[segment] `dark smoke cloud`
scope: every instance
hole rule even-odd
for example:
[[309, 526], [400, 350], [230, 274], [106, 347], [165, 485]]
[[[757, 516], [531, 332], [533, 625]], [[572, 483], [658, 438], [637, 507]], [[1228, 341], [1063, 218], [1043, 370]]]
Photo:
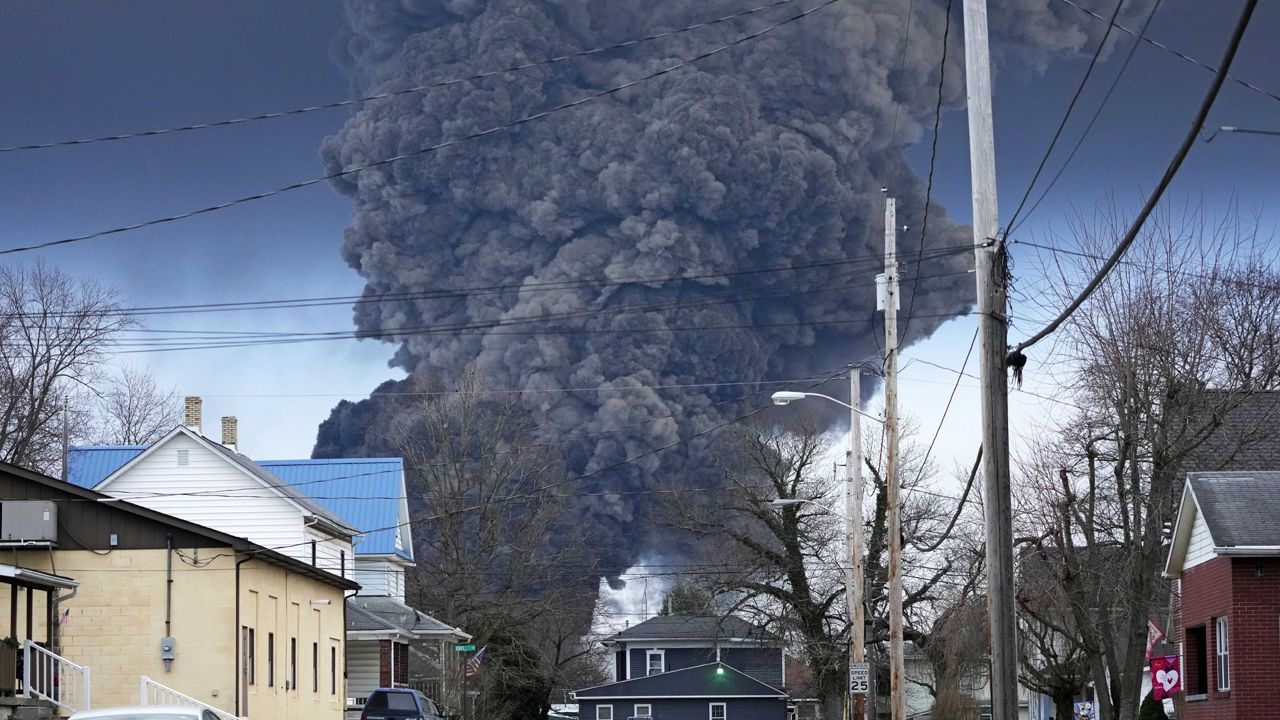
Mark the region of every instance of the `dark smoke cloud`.
[[[369, 295], [442, 288], [715, 273], [739, 269], [864, 260], [856, 269], [836, 267], [671, 283], [475, 295], [470, 298], [361, 304], [354, 315], [361, 331], [489, 322], [588, 310], [594, 317], [554, 325], [593, 333], [516, 335], [509, 328], [477, 333], [398, 337], [393, 364], [415, 374], [449, 376], [468, 363], [480, 366], [493, 387], [529, 389], [644, 386], [809, 377], [877, 353], [872, 266], [882, 254], [882, 184], [898, 196], [904, 276], [929, 275], [917, 288], [909, 339], [919, 339], [968, 306], [974, 293], [968, 252], [931, 260], [918, 267], [909, 262], [920, 243], [924, 187], [901, 153], [931, 125], [945, 15], [939, 3], [917, 2], [907, 53], [902, 53], [904, 1], [848, 0], [691, 67], [545, 120], [340, 180], [337, 188], [356, 202], [343, 256], [365, 279]], [[349, 61], [361, 93], [393, 90], [615, 42], [745, 9], [752, 0], [491, 0], [349, 0]], [[323, 145], [323, 157], [331, 170], [351, 167], [489, 128], [638, 77], [796, 13], [801, 3], [723, 25], [605, 55], [369, 104]], [[569, 464], [578, 472], [599, 469], [714, 426], [744, 411], [741, 387], [624, 392], [528, 393], [525, 406], [546, 437], [629, 429], [569, 447]], [[1103, 24], [1056, 0], [998, 0], [991, 5], [993, 33], [1012, 42], [1055, 50], [1079, 50], [1099, 38]], [[637, 489], [657, 477], [706, 476], [708, 446], [704, 439], [593, 478], [583, 489]], [[598, 528], [615, 537], [643, 535], [651, 499], [641, 494], [589, 499]], [[344, 404], [323, 427], [317, 454], [369, 451], [368, 412]], [[962, 26], [956, 6], [943, 100], [953, 108], [963, 102]], [[967, 244], [971, 236], [934, 205], [925, 250]], [[637, 313], [616, 312], [630, 303], [696, 302], [726, 293], [751, 299]], [[610, 560], [623, 568], [642, 548], [617, 539]], [[772, 326], [683, 333], [671, 328], [728, 325]]]

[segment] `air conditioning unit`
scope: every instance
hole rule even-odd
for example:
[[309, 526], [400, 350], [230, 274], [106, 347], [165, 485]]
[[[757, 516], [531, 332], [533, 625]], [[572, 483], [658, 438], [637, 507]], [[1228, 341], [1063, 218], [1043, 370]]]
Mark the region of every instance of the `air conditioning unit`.
[[53, 501], [5, 501], [0, 504], [0, 547], [30, 546], [47, 547], [55, 547], [57, 543], [57, 507]]

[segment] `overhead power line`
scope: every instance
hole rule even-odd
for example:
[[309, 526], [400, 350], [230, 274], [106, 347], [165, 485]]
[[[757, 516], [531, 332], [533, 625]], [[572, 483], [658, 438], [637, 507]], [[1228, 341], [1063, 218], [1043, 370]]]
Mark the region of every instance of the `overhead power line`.
[[206, 129], [232, 126], [354, 106], [359, 104], [413, 94], [419, 94], [435, 89], [478, 81], [626, 48], [671, 37], [753, 15], [781, 6], [793, 4], [799, 0], [776, 0], [770, 3], [739, 12], [675, 29], [598, 47], [459, 77], [438, 80], [418, 86], [316, 105], [243, 117], [180, 126], [95, 137], [0, 147], [0, 154], [80, 145], [93, 144], [167, 135]]
[[[951, 24], [952, 0], [948, 0], [945, 10], [945, 20], [942, 44], [937, 94], [934, 112], [933, 129], [929, 164], [923, 210], [917, 263], [922, 261], [927, 234], [936, 164], [941, 120]], [[909, 331], [919, 284], [912, 285], [905, 319], [901, 335], [905, 340]]]
[[1009, 354], [1015, 357], [1053, 332], [1084, 303], [1087, 298], [1096, 290], [1132, 244], [1146, 221], [1177, 173], [1203, 127], [1204, 122], [1223, 85], [1257, 5], [1257, 0], [1247, 0], [1226, 48], [1220, 67], [1181, 145], [1178, 149], [1156, 188], [1116, 248], [1081, 292], [1058, 316], [1037, 333], [1017, 345]]
[[[859, 284], [832, 285], [836, 281], [859, 277], [854, 273], [841, 273], [818, 279], [800, 278], [748, 290], [712, 294], [690, 301], [670, 301], [655, 303], [634, 303], [518, 318], [505, 318], [472, 322], [384, 328], [374, 331], [359, 331], [348, 329], [324, 331], [285, 331], [142, 329], [133, 332], [153, 333], [151, 337], [126, 335], [111, 342], [117, 346], [161, 346], [206, 341], [214, 342], [261, 341], [301, 338], [375, 339], [414, 334], [440, 334], [462, 331], [533, 325], [576, 320], [591, 321], [638, 313], [687, 310], [768, 299], [778, 299], [848, 291]], [[939, 277], [969, 274], [964, 270], [915, 276], [910, 281]], [[171, 337], [154, 337], [155, 333]]]
[[637, 78], [514, 120], [408, 152], [313, 178], [288, 184], [274, 189], [239, 197], [219, 203], [180, 213], [74, 236], [0, 250], [0, 255], [19, 253], [80, 242], [174, 222], [277, 196], [408, 159], [424, 155], [521, 126], [605, 98], [712, 57], [804, 18], [842, 0], [825, 0], [819, 4], [759, 30], [741, 36], [727, 43]]
[[[1023, 208], [1026, 204], [1038, 180], [1053, 152], [1094, 70], [1110, 36], [1115, 20], [1123, 6], [1125, 0], [1118, 0], [1108, 22], [1107, 28], [1099, 42], [1077, 87], [1067, 106], [1059, 124], [1054, 133], [1048, 146], [1043, 154], [1031, 179], [1018, 204], [1005, 227], [1013, 228]], [[1003, 235], [1008, 239], [1009, 229]]]
[[[1185, 53], [1149, 37], [1141, 36], [1141, 41], [1164, 51], [1213, 74], [1217, 74], [1219, 69], [1198, 60]], [[1231, 75], [1227, 73], [1226, 78], [1247, 89], [1276, 101], [1280, 101], [1280, 95], [1264, 89], [1254, 84]], [[1080, 5], [1072, 0], [1060, 0], [1063, 2], [1103, 22], [1109, 22], [1106, 18], [1091, 10]], [[1118, 23], [1112, 23], [1116, 29], [1135, 37], [1140, 37], [1138, 33]]]
[[[589, 277], [567, 280], [524, 282], [429, 289], [425, 290], [353, 295], [303, 297], [240, 301], [125, 307], [112, 312], [117, 315], [140, 316], [305, 308], [338, 305], [405, 301], [466, 299], [492, 294], [557, 292], [585, 287], [598, 289], [640, 285], [646, 286], [691, 281], [722, 279], [822, 268], [879, 268], [880, 258], [852, 258], [841, 260], [828, 260], [758, 267], [745, 267], [720, 271], [653, 276]], [[927, 257], [915, 261], [929, 260], [971, 251], [971, 246], [962, 244], [936, 248], [929, 251]], [[68, 317], [76, 315], [70, 311], [49, 311], [43, 317]], [[0, 318], [15, 318], [21, 315], [0, 313]]]
[[1072, 149], [1057, 170], [1047, 185], [1024, 215], [1015, 223], [1010, 223], [1007, 235], [1014, 232], [1023, 225], [1042, 203], [1061, 177], [1082, 146], [1125, 74], [1161, 4], [1161, 0], [1156, 0], [1153, 5], [1113, 80]]

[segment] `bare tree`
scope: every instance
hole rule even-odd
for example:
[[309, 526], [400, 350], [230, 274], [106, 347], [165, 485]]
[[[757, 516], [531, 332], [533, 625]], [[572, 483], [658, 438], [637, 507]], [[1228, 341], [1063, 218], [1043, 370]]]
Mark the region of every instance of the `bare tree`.
[[530, 439], [534, 427], [511, 396], [486, 392], [479, 373], [467, 368], [453, 384], [420, 384], [414, 405], [401, 414], [391, 433], [405, 460], [411, 492], [429, 515], [413, 518], [418, 561], [411, 586], [415, 602], [451, 624], [464, 627], [488, 650], [480, 678], [484, 691], [486, 717], [545, 716], [553, 691], [591, 646], [581, 640], [588, 630], [600, 571], [587, 562], [580, 537], [572, 531], [575, 508], [571, 502], [573, 486], [566, 486], [558, 457]]
[[39, 263], [31, 267], [12, 266], [0, 268], [0, 460], [45, 472], [56, 472], [61, 460], [64, 421], [86, 417], [74, 398], [93, 385], [113, 337], [133, 323], [121, 308], [114, 293], [94, 283], [75, 280], [52, 267]]
[[[849, 632], [844, 600], [843, 568], [848, 561], [842, 519], [820, 507], [840, 497], [828, 458], [830, 439], [813, 420], [803, 419], [788, 428], [756, 425], [741, 428], [721, 451], [724, 489], [711, 495], [681, 493], [674, 484], [668, 510], [672, 524], [713, 546], [719, 563], [704, 574], [717, 590], [732, 598], [732, 607], [793, 642], [814, 673], [814, 688], [828, 717], [839, 717], [846, 682]], [[865, 597], [871, 621], [868, 645], [885, 644], [888, 638], [887, 609], [886, 492], [876, 440], [869, 440], [861, 459], [871, 472], [873, 499], [869, 523]], [[945, 560], [934, 566], [919, 552], [909, 552], [906, 565], [922, 568], [918, 573], [908, 573], [905, 600], [909, 639], [922, 639], [932, 620], [921, 621], [949, 567]], [[922, 544], [933, 543], [945, 529], [946, 512], [933, 494], [914, 494], [904, 509], [904, 535]], [[920, 467], [921, 454], [908, 439], [902, 443], [904, 485], [910, 487], [929, 474]], [[775, 498], [812, 500], [816, 503], [775, 508], [769, 504]]]
[[[1104, 284], [1069, 322], [1059, 344], [1074, 405], [1079, 408], [1021, 469], [1027, 534], [1052, 552], [1056, 572], [1093, 680], [1102, 719], [1132, 720], [1138, 712], [1147, 618], [1161, 610], [1167, 590], [1159, 572], [1164, 558], [1165, 526], [1173, 517], [1185, 474], [1203, 445], [1224, 432], [1224, 420], [1259, 392], [1280, 386], [1280, 278], [1254, 251], [1259, 245], [1256, 230], [1233, 213], [1211, 222], [1200, 208], [1161, 214]], [[1071, 229], [1084, 257], [1078, 267], [1055, 266], [1061, 280], [1092, 274], [1125, 220], [1112, 206], [1089, 219], [1077, 217]], [[1247, 454], [1248, 438], [1235, 438], [1231, 446]], [[1274, 432], [1274, 422], [1257, 429]]]
[[159, 439], [181, 422], [180, 403], [176, 389], [161, 389], [152, 376], [144, 370], [126, 366], [108, 379], [106, 389], [98, 398], [92, 441], [105, 444], [147, 445]]

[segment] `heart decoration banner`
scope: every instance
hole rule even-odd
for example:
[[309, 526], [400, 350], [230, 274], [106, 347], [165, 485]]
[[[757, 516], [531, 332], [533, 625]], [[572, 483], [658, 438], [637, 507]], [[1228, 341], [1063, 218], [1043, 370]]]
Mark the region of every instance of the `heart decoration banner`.
[[1182, 691], [1179, 656], [1173, 656], [1152, 657], [1150, 665], [1153, 695], [1156, 700], [1161, 700]]

